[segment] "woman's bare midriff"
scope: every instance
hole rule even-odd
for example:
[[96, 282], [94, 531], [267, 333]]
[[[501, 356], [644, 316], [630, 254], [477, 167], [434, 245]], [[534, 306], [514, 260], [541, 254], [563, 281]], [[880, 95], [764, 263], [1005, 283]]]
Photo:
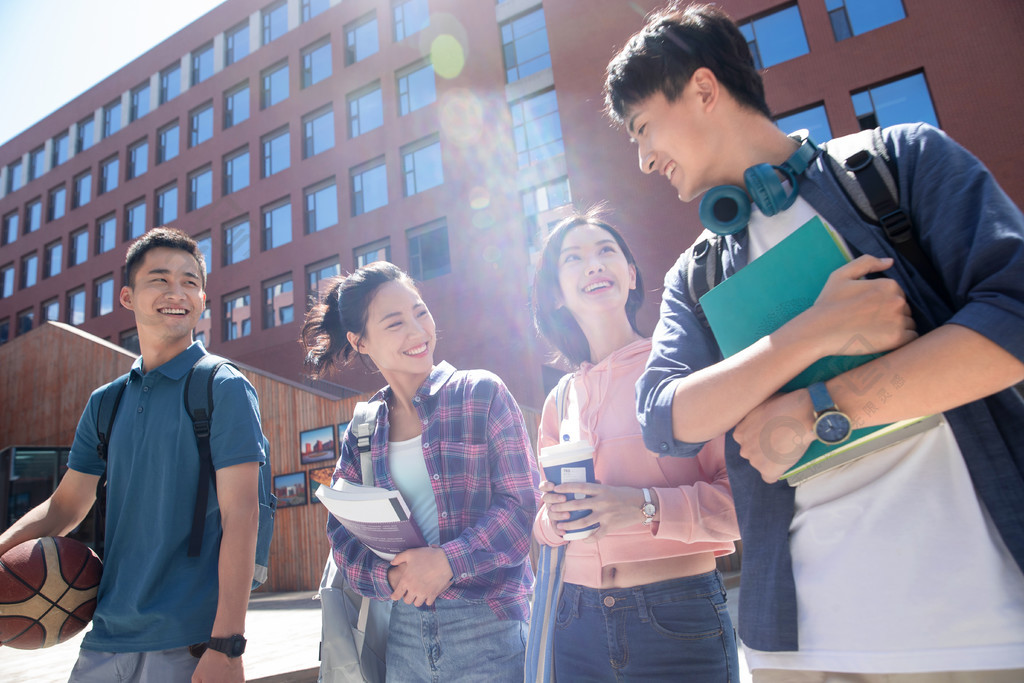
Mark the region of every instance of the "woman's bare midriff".
[[691, 555], [635, 562], [614, 564], [603, 567], [601, 588], [624, 588], [697, 575], [712, 571], [716, 566], [714, 552], [707, 552]]

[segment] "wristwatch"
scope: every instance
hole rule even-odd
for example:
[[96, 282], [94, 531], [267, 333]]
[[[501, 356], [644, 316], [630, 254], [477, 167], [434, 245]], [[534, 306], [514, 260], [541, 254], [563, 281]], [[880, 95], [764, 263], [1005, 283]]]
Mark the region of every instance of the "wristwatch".
[[235, 634], [225, 638], [219, 638], [211, 637], [207, 644], [208, 648], [222, 653], [231, 658], [241, 657], [245, 650], [246, 644], [246, 639], [240, 634]]
[[656, 508], [652, 500], [650, 490], [647, 488], [643, 488], [642, 491], [644, 496], [645, 502], [640, 509], [645, 518], [641, 523], [645, 526], [649, 526], [652, 522], [656, 513]]
[[836, 445], [844, 442], [849, 438], [851, 431], [851, 422], [847, 415], [838, 410], [824, 383], [820, 382], [808, 386], [808, 390], [812, 401], [815, 419], [814, 430], [816, 438], [821, 442], [827, 445]]

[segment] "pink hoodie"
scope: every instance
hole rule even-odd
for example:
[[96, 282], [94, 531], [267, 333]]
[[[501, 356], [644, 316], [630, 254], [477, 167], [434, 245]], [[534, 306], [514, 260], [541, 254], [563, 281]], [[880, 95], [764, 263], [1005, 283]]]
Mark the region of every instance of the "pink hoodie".
[[[635, 383], [642, 372], [651, 349], [651, 341], [644, 338], [617, 350], [596, 365], [584, 363], [574, 376], [570, 388], [578, 393], [581, 438], [594, 444], [595, 475], [600, 484], [655, 488], [662, 521], [645, 528], [638, 508], [636, 525], [614, 531], [596, 542], [569, 541], [564, 581], [594, 588], [601, 587], [602, 568], [606, 565], [666, 558], [713, 551], [716, 557], [734, 552], [739, 533], [724, 457], [724, 438], [710, 441], [695, 458], [661, 457], [645, 448], [635, 413]], [[538, 447], [558, 444], [559, 422], [553, 391], [544, 402]], [[534, 534], [539, 542], [554, 546], [566, 543], [554, 530], [543, 505], [534, 523]]]

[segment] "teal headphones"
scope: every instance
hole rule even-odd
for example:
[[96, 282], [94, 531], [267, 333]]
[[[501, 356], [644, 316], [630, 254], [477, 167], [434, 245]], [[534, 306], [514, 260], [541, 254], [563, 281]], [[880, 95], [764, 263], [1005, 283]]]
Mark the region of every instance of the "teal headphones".
[[[749, 221], [751, 210], [751, 199], [765, 215], [772, 216], [790, 207], [798, 197], [798, 176], [802, 175], [817, 155], [819, 150], [806, 131], [802, 130], [788, 136], [800, 142], [798, 149], [780, 166], [763, 163], [748, 168], [744, 173], [745, 189], [732, 185], [715, 186], [706, 192], [699, 205], [699, 217], [705, 228], [719, 235], [732, 235], [745, 228]], [[779, 178], [779, 173], [789, 182], [791, 187], [788, 191]]]

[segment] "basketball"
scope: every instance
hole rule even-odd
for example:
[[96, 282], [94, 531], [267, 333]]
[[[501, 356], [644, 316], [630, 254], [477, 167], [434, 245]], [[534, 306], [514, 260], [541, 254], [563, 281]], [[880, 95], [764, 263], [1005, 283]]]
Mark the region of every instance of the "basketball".
[[103, 564], [92, 550], [80, 542], [65, 537], [44, 537], [20, 543], [0, 557], [0, 644], [20, 649], [34, 649], [48, 647], [66, 641], [84, 628], [91, 619], [96, 606], [96, 598]]

